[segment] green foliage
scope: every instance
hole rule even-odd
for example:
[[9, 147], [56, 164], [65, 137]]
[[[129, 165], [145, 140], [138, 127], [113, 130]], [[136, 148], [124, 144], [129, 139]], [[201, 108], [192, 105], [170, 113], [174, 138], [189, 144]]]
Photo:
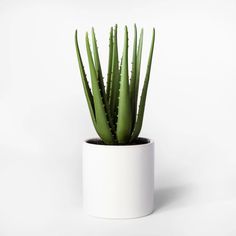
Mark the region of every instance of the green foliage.
[[135, 24], [134, 29], [134, 36], [132, 60], [132, 67], [130, 79], [129, 80], [128, 57], [128, 30], [125, 26], [123, 52], [120, 64], [119, 64], [117, 34], [117, 24], [115, 27], [111, 27], [109, 41], [109, 54], [107, 78], [106, 88], [105, 88], [98, 50], [98, 48], [94, 30], [92, 27], [92, 43], [93, 53], [91, 50], [88, 34], [87, 32], [86, 35], [85, 40], [92, 87], [92, 91], [91, 91], [85, 71], [78, 43], [77, 29], [75, 33], [75, 42], [77, 57], [84, 90], [90, 113], [96, 131], [105, 144], [111, 145], [128, 144], [133, 143], [137, 139], [142, 127], [144, 113], [147, 93], [150, 75], [155, 39], [155, 29], [153, 29], [152, 39], [144, 83], [140, 99], [139, 108], [137, 108], [141, 63], [143, 40], [143, 28], [141, 31], [137, 45], [137, 29]]

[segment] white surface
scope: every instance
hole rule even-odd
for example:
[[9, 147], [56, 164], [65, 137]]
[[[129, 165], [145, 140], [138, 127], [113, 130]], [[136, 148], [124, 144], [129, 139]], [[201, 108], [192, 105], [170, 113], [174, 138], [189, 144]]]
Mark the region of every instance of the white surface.
[[[104, 236], [109, 235], [146, 236], [193, 235], [236, 236], [236, 149], [236, 108], [235, 85], [236, 69], [235, 61], [236, 49], [236, 2], [232, 0], [192, 0], [125, 1], [113, 2], [104, 1], [54, 1], [0, 0], [0, 7], [0, 151], [0, 235], [73, 235]], [[104, 70], [106, 66], [109, 26], [118, 22], [121, 30], [123, 25], [127, 24], [131, 27], [134, 22], [145, 27], [144, 44], [145, 60], [150, 42], [151, 27], [156, 25], [157, 39], [145, 117], [142, 134], [156, 140], [156, 179], [158, 187], [157, 195], [156, 212], [148, 217], [135, 220], [120, 221], [96, 219], [85, 216], [81, 209], [81, 144], [84, 139], [95, 136], [82, 89], [75, 53], [73, 38], [75, 28], [79, 29], [80, 43], [84, 53], [84, 32], [93, 25], [96, 29]], [[122, 32], [118, 37], [123, 38]]]
[[116, 219], [135, 218], [144, 216], [150, 214], [154, 209], [154, 143], [152, 140], [150, 143], [139, 145], [119, 145], [115, 146], [90, 144], [84, 141], [83, 145], [82, 168], [83, 207], [86, 213], [93, 216]]

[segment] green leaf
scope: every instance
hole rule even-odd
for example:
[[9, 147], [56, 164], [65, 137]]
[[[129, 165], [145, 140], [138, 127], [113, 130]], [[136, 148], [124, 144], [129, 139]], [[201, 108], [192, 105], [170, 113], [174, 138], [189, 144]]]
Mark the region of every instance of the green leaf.
[[153, 32], [151, 46], [149, 54], [148, 62], [147, 67], [146, 74], [142, 91], [139, 108], [138, 116], [131, 138], [130, 142], [131, 142], [137, 138], [140, 132], [142, 125], [144, 113], [146, 100], [147, 93], [149, 81], [150, 76], [151, 66], [153, 54], [155, 38], [155, 29], [153, 29]]
[[133, 49], [132, 66], [131, 74], [130, 85], [130, 98], [131, 102], [132, 118], [132, 126], [134, 126], [136, 118], [136, 106], [135, 95], [136, 77], [136, 65], [137, 57], [136, 59], [137, 51], [137, 28], [135, 24], [134, 27], [134, 38]]
[[97, 42], [94, 30], [94, 28], [92, 28], [92, 41], [93, 49], [94, 59], [94, 63], [98, 79], [100, 89], [101, 89], [102, 96], [105, 100], [105, 91], [103, 79], [101, 66], [100, 63], [99, 55], [98, 51]]
[[90, 113], [95, 129], [97, 130], [96, 124], [95, 113], [94, 105], [93, 96], [91, 92], [87, 78], [85, 72], [81, 56], [78, 43], [77, 30], [75, 32], [75, 44], [77, 56], [80, 72], [82, 80], [82, 82], [86, 98]]
[[112, 119], [110, 111], [110, 108], [108, 103], [107, 98], [105, 91], [104, 83], [103, 79], [102, 70], [101, 68], [99, 56], [97, 42], [94, 30], [94, 28], [92, 28], [92, 41], [93, 47], [94, 61], [95, 67], [97, 74], [98, 81], [100, 90], [101, 90], [101, 94], [103, 103], [105, 106], [105, 111], [107, 115], [109, 123], [109, 125], [112, 129], [112, 131], [115, 135], [115, 130]]
[[118, 141], [120, 144], [124, 144], [128, 142], [130, 138], [132, 123], [131, 106], [129, 94], [129, 87], [128, 66], [128, 32], [127, 27], [125, 27], [124, 44], [121, 71], [120, 89], [119, 96], [118, 114], [117, 129], [117, 137]]
[[141, 29], [141, 33], [140, 34], [138, 47], [137, 56], [137, 60], [136, 73], [135, 90], [135, 106], [134, 104], [135, 110], [135, 116], [137, 112], [138, 93], [139, 91], [140, 72], [141, 66], [142, 51], [143, 43], [143, 29]]
[[110, 100], [111, 84], [111, 80], [112, 66], [113, 44], [113, 27], [111, 27], [109, 41], [109, 52], [108, 67], [107, 80], [106, 93], [108, 101]]
[[117, 33], [117, 25], [115, 25], [114, 30], [113, 48], [112, 59], [112, 68], [111, 81], [111, 85], [110, 102], [109, 100], [111, 114], [113, 114], [113, 121], [115, 125], [117, 121], [117, 113], [118, 101], [120, 81], [119, 60], [118, 62], [118, 52]]
[[102, 140], [107, 144], [112, 144], [114, 141], [111, 129], [108, 122], [107, 115], [105, 109], [105, 104], [103, 103], [103, 99], [101, 89], [99, 85], [98, 75], [97, 75], [93, 60], [90, 46], [88, 37], [88, 33], [86, 33], [86, 47], [89, 65], [92, 83], [92, 87], [94, 99], [94, 103], [96, 119], [96, 123], [97, 131]]

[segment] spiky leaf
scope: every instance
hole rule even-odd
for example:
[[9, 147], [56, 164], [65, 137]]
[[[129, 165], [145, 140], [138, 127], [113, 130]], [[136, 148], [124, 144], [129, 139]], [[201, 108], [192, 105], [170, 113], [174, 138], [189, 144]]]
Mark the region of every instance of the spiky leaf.
[[118, 141], [120, 144], [124, 144], [128, 142], [130, 138], [131, 130], [132, 126], [132, 122], [131, 107], [129, 93], [129, 88], [128, 67], [128, 32], [127, 27], [125, 27], [124, 44], [124, 45], [121, 70], [120, 89], [119, 96], [118, 115], [117, 128], [117, 137]]
[[113, 133], [115, 133], [115, 129], [113, 123], [110, 111], [110, 108], [108, 103], [107, 98], [105, 91], [104, 83], [103, 79], [102, 70], [101, 68], [99, 56], [97, 42], [94, 30], [94, 28], [92, 28], [92, 41], [93, 47], [94, 61], [95, 67], [97, 74], [98, 81], [100, 90], [101, 90], [102, 99], [103, 103], [105, 106], [105, 111], [107, 115], [108, 121]]
[[92, 28], [92, 33], [91, 31], [92, 37], [93, 52], [94, 56], [94, 64], [97, 74], [97, 76], [99, 84], [100, 90], [101, 88], [102, 97], [105, 98], [105, 91], [103, 79], [101, 66], [100, 63], [99, 55], [98, 51], [97, 42], [94, 30], [94, 28]]
[[114, 32], [113, 46], [112, 63], [111, 85], [110, 100], [110, 110], [112, 115], [113, 113], [113, 120], [116, 125], [117, 120], [117, 116], [118, 98], [119, 94], [120, 78], [119, 63], [118, 56], [118, 52], [117, 33], [117, 25], [115, 25]]
[[75, 32], [75, 44], [77, 56], [80, 72], [82, 80], [82, 82], [86, 98], [90, 113], [95, 129], [97, 130], [96, 124], [95, 113], [94, 105], [93, 96], [90, 89], [89, 85], [84, 68], [80, 52], [78, 43], [77, 30]]
[[146, 98], [149, 81], [151, 68], [152, 59], [154, 47], [155, 37], [155, 29], [153, 29], [153, 32], [151, 46], [149, 54], [148, 62], [147, 67], [146, 74], [142, 91], [139, 108], [138, 116], [131, 138], [130, 142], [131, 141], [135, 140], [138, 136], [140, 132], [142, 126], [143, 118], [145, 107]]
[[141, 33], [140, 34], [138, 48], [137, 55], [137, 59], [136, 72], [135, 89], [135, 106], [134, 104], [135, 110], [135, 115], [137, 112], [137, 103], [138, 99], [139, 85], [140, 78], [141, 62], [142, 55], [143, 39], [143, 29], [141, 29]]
[[111, 27], [109, 41], [109, 50], [108, 67], [107, 80], [106, 93], [108, 101], [110, 100], [111, 84], [111, 80], [112, 66], [113, 44], [113, 27]]
[[110, 126], [108, 121], [107, 116], [105, 109], [105, 104], [103, 103], [103, 99], [101, 90], [99, 86], [99, 82], [97, 73], [94, 64], [93, 60], [90, 46], [88, 37], [88, 33], [86, 33], [86, 47], [89, 65], [92, 83], [92, 87], [94, 99], [94, 103], [96, 119], [96, 124], [97, 130], [99, 135], [105, 143], [110, 144], [114, 141]]
[[131, 101], [132, 119], [132, 126], [134, 125], [136, 118], [136, 109], [135, 98], [135, 94], [136, 76], [136, 67], [137, 57], [136, 59], [137, 51], [137, 28], [135, 24], [134, 26], [134, 39], [133, 48], [132, 65], [131, 75], [130, 84], [130, 97]]

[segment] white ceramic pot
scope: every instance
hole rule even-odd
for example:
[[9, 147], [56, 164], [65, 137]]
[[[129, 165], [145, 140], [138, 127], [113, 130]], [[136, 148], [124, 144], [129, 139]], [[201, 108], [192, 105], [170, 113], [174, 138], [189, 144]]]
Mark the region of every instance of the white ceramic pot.
[[110, 145], [92, 144], [89, 140], [84, 142], [83, 147], [83, 205], [87, 214], [98, 217], [109, 218], [134, 218], [144, 216], [152, 213], [154, 206], [154, 144], [152, 140], [145, 144], [131, 145]]

